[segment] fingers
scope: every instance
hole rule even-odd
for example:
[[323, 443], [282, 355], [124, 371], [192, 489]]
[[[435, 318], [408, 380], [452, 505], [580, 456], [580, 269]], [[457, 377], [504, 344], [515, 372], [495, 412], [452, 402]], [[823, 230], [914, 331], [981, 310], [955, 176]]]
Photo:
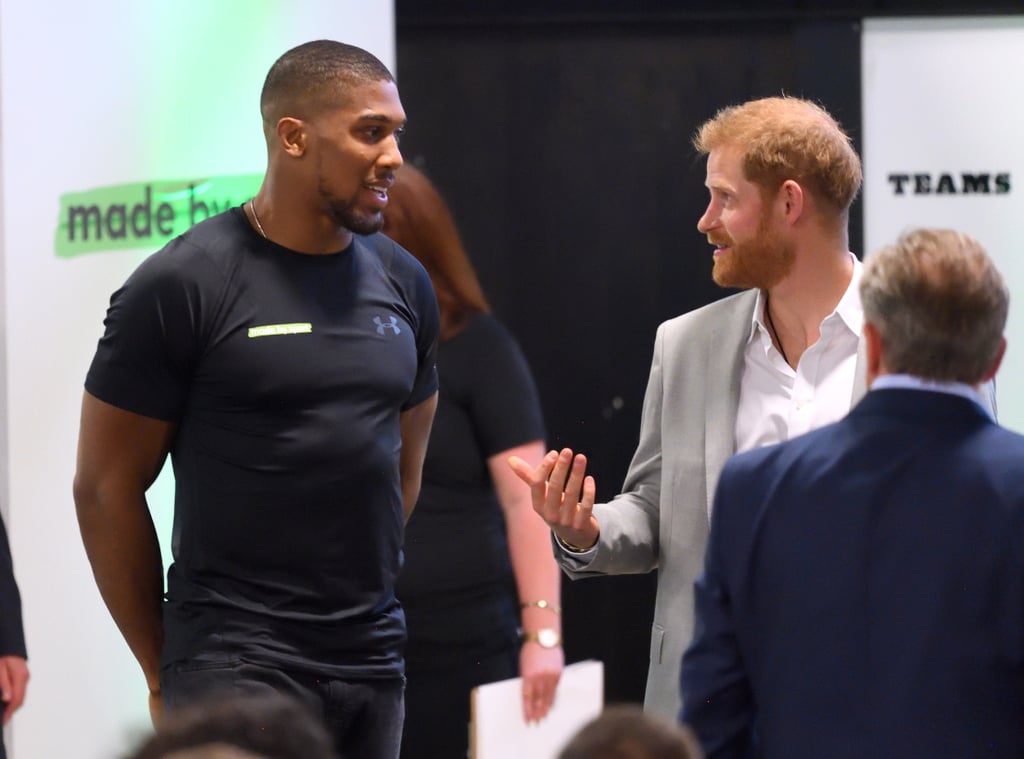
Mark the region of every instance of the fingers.
[[[562, 453], [568, 453], [568, 459], [572, 459], [568, 479], [565, 485], [559, 511], [559, 524], [570, 527], [574, 523], [580, 504], [581, 487], [584, 481], [587, 462], [586, 457], [581, 453], [572, 458], [571, 451], [566, 450]], [[560, 455], [558, 463], [562, 463], [562, 456]]]
[[15, 711], [19, 709], [24, 702], [26, 693], [27, 675], [24, 679], [16, 680], [11, 691], [11, 697], [8, 701], [4, 716], [4, 725], [8, 721]]
[[593, 477], [586, 475], [587, 459], [582, 453], [574, 455], [571, 449], [565, 448], [558, 452], [550, 450], [536, 467], [532, 467], [524, 460], [515, 456], [510, 457], [508, 463], [518, 477], [531, 488], [531, 498], [534, 511], [559, 535], [562, 531], [557, 528], [568, 528], [578, 535], [586, 537], [591, 545], [596, 538], [596, 523], [592, 516], [595, 499], [596, 487]]
[[0, 723], [5, 724], [9, 721], [14, 712], [23, 704], [29, 677], [29, 673], [24, 659], [13, 656], [0, 657], [0, 698], [6, 703]]
[[523, 712], [524, 720], [528, 723], [539, 721], [545, 717], [553, 705], [559, 678], [557, 672], [539, 672], [523, 679]]
[[594, 478], [590, 476], [585, 476], [583, 483], [583, 495], [572, 517], [572, 527], [577, 530], [585, 530], [590, 524], [596, 496], [596, 484]]
[[[578, 498], [578, 482], [573, 480], [573, 472], [578, 471], [571, 449], [565, 448], [556, 455], [552, 452], [545, 458], [544, 465], [553, 460], [547, 479], [547, 487], [541, 514], [550, 526], [562, 525], [569, 510], [574, 509]], [[585, 457], [577, 456], [582, 459], [582, 464], [585, 470]]]
[[534, 483], [534, 467], [530, 466], [525, 460], [517, 456], [511, 456], [508, 460], [509, 466], [520, 479], [526, 484], [532, 487]]
[[525, 483], [530, 486], [532, 504], [535, 511], [543, 517], [548, 488], [547, 481], [558, 455], [555, 451], [549, 451], [535, 469], [520, 457], [515, 456], [509, 457], [509, 465], [517, 476]]
[[582, 454], [573, 455], [570, 449], [562, 449], [548, 479], [548, 488], [544, 516], [549, 525], [553, 527], [567, 527], [577, 530], [589, 525], [596, 489], [593, 478], [586, 475], [587, 458]]
[[564, 664], [564, 655], [561, 648], [546, 649], [533, 645], [524, 645], [520, 655], [520, 669], [522, 676], [523, 716], [526, 723], [537, 722], [546, 716], [554, 704], [558, 685]]
[[7, 702], [11, 700], [12, 690], [11, 676], [6, 658], [0, 658], [0, 700]]

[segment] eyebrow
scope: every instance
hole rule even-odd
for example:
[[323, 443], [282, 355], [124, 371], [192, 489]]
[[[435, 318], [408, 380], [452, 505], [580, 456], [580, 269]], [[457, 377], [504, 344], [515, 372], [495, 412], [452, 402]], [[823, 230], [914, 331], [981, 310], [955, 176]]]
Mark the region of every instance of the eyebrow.
[[397, 122], [393, 119], [385, 114], [377, 113], [369, 113], [360, 115], [357, 120], [360, 121], [368, 121], [379, 122], [388, 124], [397, 123], [401, 126], [404, 126], [407, 122], [407, 120], [402, 120], [401, 122]]

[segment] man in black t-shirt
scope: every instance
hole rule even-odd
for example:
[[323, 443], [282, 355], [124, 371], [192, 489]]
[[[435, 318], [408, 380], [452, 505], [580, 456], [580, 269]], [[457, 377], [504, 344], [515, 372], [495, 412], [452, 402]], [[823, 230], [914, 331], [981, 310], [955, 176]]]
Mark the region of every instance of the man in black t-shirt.
[[[314, 705], [332, 727], [338, 749], [347, 757], [397, 757], [402, 722], [404, 617], [393, 590], [400, 563], [403, 524], [415, 504], [436, 396], [437, 305], [427, 273], [408, 253], [378, 233], [394, 173], [403, 163], [397, 144], [405, 119], [395, 83], [385, 66], [362, 49], [320, 40], [287, 51], [270, 69], [260, 98], [269, 162], [262, 188], [253, 200], [200, 223], [145, 261], [112, 297], [103, 335], [86, 380], [74, 494], [83, 538], [103, 598], [145, 674], [154, 716], [222, 690], [281, 690]], [[164, 601], [160, 553], [144, 494], [170, 453], [176, 479], [173, 554]]]

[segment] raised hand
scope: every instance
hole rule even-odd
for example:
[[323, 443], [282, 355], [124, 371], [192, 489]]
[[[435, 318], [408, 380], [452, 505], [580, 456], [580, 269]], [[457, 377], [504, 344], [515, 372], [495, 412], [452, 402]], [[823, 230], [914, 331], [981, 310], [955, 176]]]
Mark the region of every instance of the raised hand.
[[510, 457], [509, 464], [518, 477], [530, 487], [534, 511], [545, 521], [560, 540], [572, 549], [581, 550], [592, 547], [596, 543], [599, 533], [598, 521], [593, 515], [596, 487], [593, 477], [585, 474], [587, 461], [583, 454], [573, 455], [572, 449], [564, 448], [561, 452], [549, 451], [536, 468], [516, 456]]

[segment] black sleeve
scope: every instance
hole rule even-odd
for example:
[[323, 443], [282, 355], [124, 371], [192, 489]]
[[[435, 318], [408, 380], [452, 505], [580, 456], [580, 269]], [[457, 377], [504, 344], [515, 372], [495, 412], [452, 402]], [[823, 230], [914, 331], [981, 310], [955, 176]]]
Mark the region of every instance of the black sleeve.
[[86, 379], [85, 388], [97, 398], [123, 409], [157, 419], [176, 421], [180, 416], [188, 393], [191, 374], [197, 358], [202, 319], [202, 309], [217, 300], [217, 279], [210, 266], [188, 243], [176, 240], [144, 262], [112, 296], [104, 323], [105, 332], [100, 340]]
[[13, 573], [13, 565], [7, 535], [2, 519], [0, 519], [0, 656], [27, 656], [22, 619], [20, 597]]
[[516, 446], [545, 438], [545, 431], [537, 388], [525, 358], [517, 342], [502, 324], [489, 315], [479, 315], [472, 320], [453, 346], [458, 348], [449, 358], [458, 363], [453, 374], [470, 379], [461, 390], [467, 399], [482, 454], [486, 458]]
[[382, 261], [390, 277], [402, 294], [410, 323], [414, 325], [418, 367], [413, 387], [401, 410], [405, 411], [418, 405], [438, 391], [438, 377], [436, 365], [440, 321], [438, 305], [432, 282], [425, 268], [414, 256], [385, 235], [379, 233], [365, 238], [356, 238], [357, 243], [361, 241], [373, 248]]
[[426, 400], [438, 390], [438, 378], [436, 366], [438, 337], [440, 324], [438, 305], [431, 281], [425, 270], [419, 267], [413, 288], [414, 308], [417, 316], [416, 333], [416, 340], [418, 367], [415, 384], [408, 400], [403, 406], [403, 411], [413, 407]]

